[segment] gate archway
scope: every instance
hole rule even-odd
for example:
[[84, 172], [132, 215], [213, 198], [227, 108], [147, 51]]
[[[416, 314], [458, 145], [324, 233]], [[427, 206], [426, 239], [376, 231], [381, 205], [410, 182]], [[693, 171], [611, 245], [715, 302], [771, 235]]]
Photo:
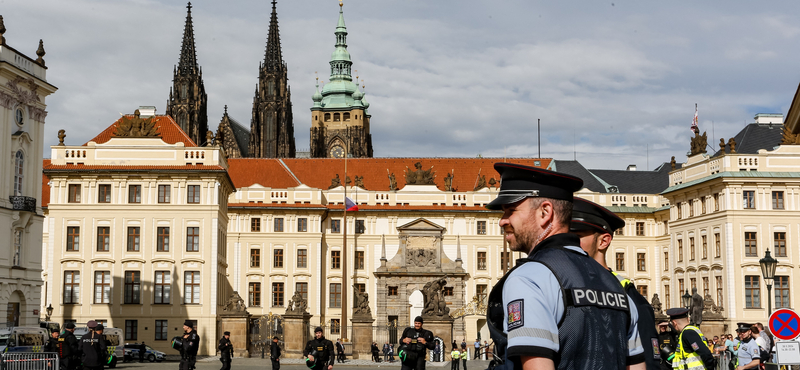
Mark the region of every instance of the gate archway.
[[278, 343], [282, 351], [285, 351], [284, 336], [284, 324], [282, 316], [271, 313], [266, 315], [251, 317], [250, 322], [250, 326], [248, 332], [250, 337], [249, 350], [251, 355], [261, 353], [262, 358], [268, 355], [267, 352], [273, 338], [278, 336]]

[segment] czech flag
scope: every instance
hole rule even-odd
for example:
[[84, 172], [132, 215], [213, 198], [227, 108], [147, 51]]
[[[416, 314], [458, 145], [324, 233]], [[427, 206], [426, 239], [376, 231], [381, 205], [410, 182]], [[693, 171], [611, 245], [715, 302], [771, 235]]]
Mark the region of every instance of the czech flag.
[[351, 198], [347, 197], [345, 199], [345, 207], [346, 211], [357, 211], [359, 210], [358, 206]]

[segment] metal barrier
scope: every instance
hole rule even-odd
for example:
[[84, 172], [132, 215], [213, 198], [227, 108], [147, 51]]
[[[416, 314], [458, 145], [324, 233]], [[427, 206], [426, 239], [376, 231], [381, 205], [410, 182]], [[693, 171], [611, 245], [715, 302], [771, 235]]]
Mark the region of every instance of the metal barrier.
[[729, 370], [729, 364], [732, 360], [732, 354], [728, 351], [727, 350], [715, 355], [714, 356], [717, 360], [717, 365], [716, 369], [719, 370]]
[[0, 369], [5, 370], [59, 370], [59, 359], [57, 353], [43, 353], [39, 352], [35, 353], [21, 353], [6, 353], [2, 354], [2, 359], [0, 363]]

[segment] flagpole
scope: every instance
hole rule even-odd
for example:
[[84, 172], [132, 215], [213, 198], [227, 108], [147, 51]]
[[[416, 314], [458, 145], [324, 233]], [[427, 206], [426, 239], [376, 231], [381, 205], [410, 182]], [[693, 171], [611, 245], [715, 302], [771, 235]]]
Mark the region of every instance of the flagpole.
[[347, 158], [349, 155], [349, 149], [347, 143], [345, 143], [345, 158], [344, 162], [345, 166], [344, 173], [344, 197], [343, 202], [344, 206], [343, 221], [343, 235], [342, 258], [342, 305], [341, 309], [342, 315], [342, 322], [340, 326], [341, 330], [340, 334], [346, 341], [347, 337], [347, 324], [349, 304], [347, 298], [347, 290], [348, 282], [347, 280], [348, 272], [347, 234], [347, 171]]

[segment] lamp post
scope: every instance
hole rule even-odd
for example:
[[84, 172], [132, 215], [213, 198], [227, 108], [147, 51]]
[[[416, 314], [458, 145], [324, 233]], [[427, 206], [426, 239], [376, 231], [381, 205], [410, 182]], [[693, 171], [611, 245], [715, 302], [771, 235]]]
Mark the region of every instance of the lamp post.
[[778, 261], [774, 258], [772, 258], [769, 250], [767, 248], [764, 258], [760, 259], [759, 262], [762, 271], [762, 275], [767, 287], [768, 293], [768, 311], [767, 316], [771, 315], [772, 311], [772, 300], [771, 291], [777, 265]]
[[681, 297], [684, 308], [689, 308], [691, 304], [692, 296], [690, 295], [688, 290], [686, 290], [685, 294]]
[[54, 309], [51, 304], [50, 303], [46, 309], [46, 320], [44, 320], [49, 322], [51, 320], [51, 316], [53, 312]]

